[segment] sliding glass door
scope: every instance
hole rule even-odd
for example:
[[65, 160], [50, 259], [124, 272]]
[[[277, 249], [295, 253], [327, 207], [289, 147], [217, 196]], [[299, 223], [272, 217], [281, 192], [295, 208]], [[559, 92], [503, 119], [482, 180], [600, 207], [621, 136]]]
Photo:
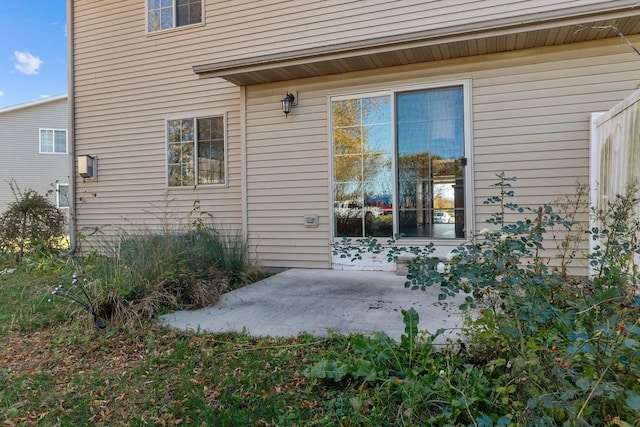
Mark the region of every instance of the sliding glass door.
[[407, 237], [438, 239], [464, 238], [465, 224], [465, 99], [462, 85], [421, 90], [393, 92], [333, 99], [331, 105], [333, 172], [333, 205], [334, 237], [390, 237], [397, 233]]

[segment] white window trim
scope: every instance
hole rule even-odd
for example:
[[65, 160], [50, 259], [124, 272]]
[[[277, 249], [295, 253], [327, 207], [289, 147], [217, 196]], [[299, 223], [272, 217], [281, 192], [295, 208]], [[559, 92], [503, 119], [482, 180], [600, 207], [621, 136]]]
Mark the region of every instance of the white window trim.
[[[228, 134], [227, 113], [203, 112], [198, 112], [194, 114], [178, 114], [166, 116], [164, 120], [164, 133], [165, 181], [166, 187], [171, 190], [188, 189], [192, 189], [195, 187], [218, 188], [224, 188], [229, 187], [228, 142]], [[224, 155], [224, 164], [225, 182], [218, 184], [202, 184], [198, 183], [188, 186], [173, 186], [169, 184], [169, 165], [167, 152], [168, 148], [168, 140], [167, 125], [169, 121], [173, 120], [206, 118], [210, 117], [222, 117], [223, 121]], [[197, 158], [197, 153], [194, 153], [194, 172], [196, 180], [198, 175]], [[197, 151], [197, 145], [193, 148]], [[197, 133], [197, 129], [193, 131]], [[197, 143], [197, 135], [196, 142]]]
[[201, 22], [180, 26], [176, 26], [176, 0], [172, 0], [173, 6], [173, 11], [172, 9], [173, 17], [173, 25], [171, 28], [155, 30], [156, 31], [149, 31], [148, 22], [149, 17], [148, 0], [145, 0], [145, 13], [144, 17], [145, 21], [145, 35], [150, 36], [160, 34], [165, 34], [169, 32], [178, 31], [185, 29], [197, 27], [205, 25], [205, 15], [206, 17], [205, 8], [206, 4], [204, 0], [201, 0]]
[[[67, 129], [53, 128], [38, 128], [38, 144], [39, 154], [56, 155], [64, 155], [68, 154], [68, 133]], [[42, 138], [41, 140], [42, 131], [53, 131], [54, 135], [53, 146], [54, 151], [50, 152], [46, 151], [42, 151]], [[65, 152], [55, 152], [55, 132], [60, 131], [65, 132]]]
[[69, 199], [69, 188], [70, 188], [68, 183], [57, 183], [55, 184], [56, 192], [56, 207], [59, 209], [68, 209], [71, 207], [69, 206], [60, 207], [60, 186], [66, 186], [67, 188], [67, 200], [70, 206], [71, 202]]
[[392, 170], [393, 178], [392, 195], [394, 202], [393, 216], [394, 232], [397, 233], [398, 219], [398, 211], [395, 205], [397, 193], [397, 171], [396, 162], [397, 158], [396, 137], [396, 115], [395, 106], [396, 94], [409, 91], [426, 90], [446, 87], [459, 86], [463, 87], [464, 117], [464, 140], [465, 157], [467, 161], [464, 178], [465, 182], [465, 237], [453, 239], [421, 238], [410, 237], [402, 238], [402, 245], [422, 245], [426, 243], [434, 243], [437, 249], [445, 250], [442, 254], [437, 250], [436, 256], [446, 256], [449, 250], [465, 242], [473, 241], [475, 233], [475, 206], [474, 161], [472, 133], [473, 118], [472, 113], [472, 80], [470, 78], [426, 83], [421, 85], [397, 86], [387, 90], [357, 91], [327, 96], [327, 122], [329, 142], [329, 171], [330, 175], [329, 186], [329, 209], [331, 221], [330, 232], [331, 241], [337, 243], [341, 241], [342, 237], [335, 237], [335, 225], [333, 219], [333, 178], [334, 174], [333, 165], [333, 148], [332, 110], [331, 105], [333, 101], [387, 95], [391, 96], [391, 110], [392, 124], [391, 128], [392, 148]]

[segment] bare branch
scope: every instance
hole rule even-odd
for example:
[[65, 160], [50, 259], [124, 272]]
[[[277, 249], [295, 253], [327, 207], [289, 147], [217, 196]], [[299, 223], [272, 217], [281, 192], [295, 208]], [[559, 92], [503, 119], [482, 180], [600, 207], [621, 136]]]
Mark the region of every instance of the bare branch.
[[620, 37], [639, 55], [640, 55], [640, 50], [634, 46], [632, 42], [623, 34], [621, 30], [614, 25], [609, 25], [605, 26], [593, 26], [589, 28], [591, 28], [601, 30], [611, 30], [613, 31]]

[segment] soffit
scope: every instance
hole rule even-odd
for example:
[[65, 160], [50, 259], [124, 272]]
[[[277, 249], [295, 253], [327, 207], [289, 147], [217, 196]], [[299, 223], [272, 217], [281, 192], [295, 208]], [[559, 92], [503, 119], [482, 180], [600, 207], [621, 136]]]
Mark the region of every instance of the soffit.
[[620, 35], [610, 26], [615, 22], [616, 28], [626, 36], [640, 34], [640, 9], [602, 15], [538, 22], [525, 25], [504, 23], [502, 27], [496, 29], [497, 23], [492, 24], [491, 29], [481, 30], [457, 28], [455, 34], [427, 32], [328, 46], [194, 66], [193, 70], [200, 78], [219, 77], [237, 85], [244, 86], [383, 68], [482, 55], [616, 37]]

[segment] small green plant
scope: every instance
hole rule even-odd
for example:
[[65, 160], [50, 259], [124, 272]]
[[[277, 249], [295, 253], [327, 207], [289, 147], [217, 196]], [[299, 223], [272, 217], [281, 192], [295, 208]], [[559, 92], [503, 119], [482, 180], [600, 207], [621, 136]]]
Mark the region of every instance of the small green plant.
[[309, 378], [336, 383], [350, 383], [373, 386], [378, 390], [377, 394], [381, 399], [390, 398], [400, 407], [401, 417], [411, 425], [420, 422], [427, 414], [442, 413], [442, 401], [446, 396], [441, 388], [435, 387], [433, 383], [439, 381], [440, 362], [433, 342], [443, 331], [437, 331], [434, 335], [418, 331], [419, 316], [413, 308], [402, 311], [405, 332], [398, 343], [384, 333], [379, 332], [370, 337], [362, 335], [352, 335], [347, 338], [347, 351], [338, 351], [331, 353], [305, 371], [305, 375]]
[[589, 257], [591, 266], [595, 271], [594, 286], [601, 291], [607, 289], [624, 287], [637, 284], [639, 280], [636, 257], [640, 252], [640, 220], [636, 214], [640, 200], [640, 186], [639, 182], [633, 182], [626, 189], [625, 195], [617, 195], [604, 206], [594, 210], [593, 214], [598, 225], [592, 228], [591, 237], [597, 243]]
[[348, 379], [370, 382], [384, 382], [414, 378], [428, 371], [433, 350], [433, 341], [442, 333], [440, 331], [421, 340], [418, 328], [419, 317], [416, 311], [412, 308], [408, 310], [402, 310], [405, 332], [398, 343], [383, 332], [375, 333], [373, 337], [369, 337], [362, 335], [352, 335], [349, 339], [350, 354], [335, 354], [333, 360], [324, 360], [317, 363], [306, 371], [307, 375], [321, 379], [328, 379], [338, 382]]

